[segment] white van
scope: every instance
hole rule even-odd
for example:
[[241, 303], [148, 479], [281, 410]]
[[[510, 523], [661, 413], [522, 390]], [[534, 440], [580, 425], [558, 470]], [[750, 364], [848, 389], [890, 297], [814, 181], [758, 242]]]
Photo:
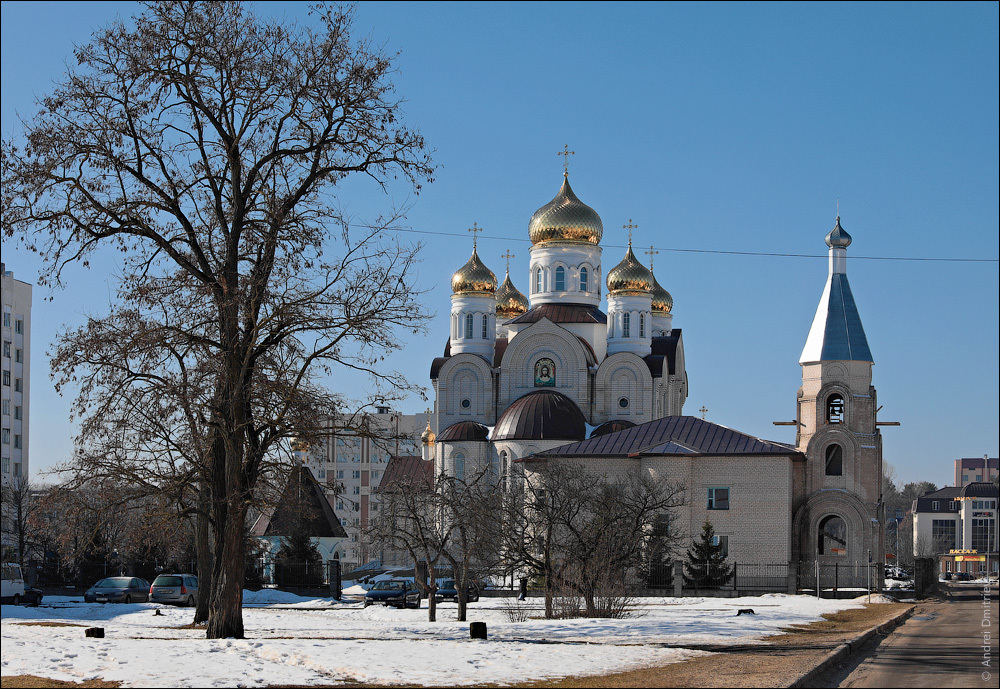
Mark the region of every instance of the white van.
[[12, 603], [16, 605], [20, 604], [25, 592], [25, 586], [21, 569], [19, 564], [15, 563], [3, 563], [0, 566], [0, 575], [2, 575], [2, 586], [0, 586], [0, 602], [5, 603]]

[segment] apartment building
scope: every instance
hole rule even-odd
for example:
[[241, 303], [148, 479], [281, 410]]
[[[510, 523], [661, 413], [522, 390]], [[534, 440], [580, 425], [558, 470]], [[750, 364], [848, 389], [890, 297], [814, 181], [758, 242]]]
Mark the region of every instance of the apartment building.
[[[2, 384], [0, 391], [2, 402], [2, 425], [0, 444], [0, 480], [5, 488], [13, 482], [27, 478], [29, 465], [29, 442], [30, 338], [32, 285], [15, 279], [12, 271], [7, 271], [5, 264], [0, 263], [2, 278]], [[8, 499], [3, 501], [2, 528], [2, 545], [5, 556], [17, 541], [11, 515], [7, 514]]]

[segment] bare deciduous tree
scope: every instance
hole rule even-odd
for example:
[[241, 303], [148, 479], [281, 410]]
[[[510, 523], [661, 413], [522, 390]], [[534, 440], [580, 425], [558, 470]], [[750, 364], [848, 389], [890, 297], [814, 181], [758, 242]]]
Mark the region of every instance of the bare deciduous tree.
[[398, 215], [360, 227], [338, 210], [337, 183], [351, 175], [367, 177], [383, 187], [400, 175], [416, 190], [433, 172], [421, 135], [400, 123], [400, 100], [392, 93], [392, 61], [378, 49], [351, 38], [352, 10], [317, 8], [314, 28], [261, 20], [239, 2], [149, 2], [133, 24], [116, 23], [96, 33], [92, 42], [75, 50], [77, 62], [25, 126], [24, 143], [2, 143], [2, 226], [5, 237], [19, 237], [46, 262], [42, 284], [61, 284], [64, 267], [106, 248], [120, 251], [117, 295], [108, 314], [65, 334], [57, 344], [52, 363], [59, 383], [81, 385], [75, 411], [84, 420], [78, 442], [86, 462], [128, 467], [127, 481], [146, 473], [149, 484], [163, 490], [166, 483], [207, 490], [214, 540], [208, 638], [243, 637], [242, 604], [246, 514], [259, 481], [290, 439], [320, 433], [319, 419], [335, 414], [338, 400], [317, 385], [339, 365], [366, 372], [385, 384], [374, 393], [389, 398], [413, 389], [402, 376], [376, 369], [384, 352], [400, 347], [399, 330], [420, 330], [426, 317], [411, 287], [416, 248], [400, 246], [384, 236]]
[[609, 480], [573, 462], [531, 462], [522, 484], [510, 491], [505, 509], [505, 552], [524, 568], [544, 579], [546, 618], [557, 617], [556, 592], [571, 592], [581, 598], [586, 616], [621, 614], [622, 585], [629, 581], [638, 582], [636, 575], [652, 553], [660, 552], [677, 541], [675, 532], [667, 526], [673, 521], [675, 509], [684, 504], [684, 487], [644, 474], [630, 474]]

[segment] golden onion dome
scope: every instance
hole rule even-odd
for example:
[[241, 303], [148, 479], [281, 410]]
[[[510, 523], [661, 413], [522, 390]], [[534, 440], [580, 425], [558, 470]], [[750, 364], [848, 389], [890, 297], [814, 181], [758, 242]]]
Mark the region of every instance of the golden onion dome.
[[644, 295], [652, 292], [654, 280], [652, 273], [636, 259], [633, 253], [630, 242], [626, 255], [620, 263], [608, 272], [606, 283], [609, 294], [622, 295]]
[[654, 275], [653, 278], [652, 301], [652, 312], [662, 314], [670, 314], [673, 304], [672, 295], [659, 284]]
[[431, 429], [429, 419], [427, 423], [427, 428], [422, 432], [421, 438], [422, 444], [427, 445], [431, 445], [435, 444], [436, 437]]
[[568, 177], [564, 177], [564, 181], [557, 195], [548, 203], [536, 211], [529, 222], [529, 237], [533, 245], [551, 241], [575, 242], [599, 244], [603, 233], [603, 224], [599, 215], [591, 208], [578, 199], [569, 185]]
[[468, 262], [453, 275], [451, 283], [453, 294], [460, 294], [485, 295], [493, 296], [497, 288], [497, 281], [494, 273], [485, 266], [479, 258], [475, 247], [473, 253]]
[[529, 300], [515, 287], [510, 279], [508, 271], [504, 281], [496, 292], [497, 308], [497, 317], [506, 320], [518, 317], [529, 310]]

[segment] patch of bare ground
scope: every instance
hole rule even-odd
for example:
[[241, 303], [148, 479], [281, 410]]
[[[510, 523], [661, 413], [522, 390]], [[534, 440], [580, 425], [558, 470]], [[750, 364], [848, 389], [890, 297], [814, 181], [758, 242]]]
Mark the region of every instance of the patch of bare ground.
[[42, 621], [36, 621], [14, 622], [13, 624], [25, 626], [58, 627], [85, 627], [90, 626], [83, 624], [40, 620]]
[[32, 675], [0, 676], [0, 689], [10, 689], [61, 688], [65, 687], [82, 688], [116, 688], [121, 686], [120, 682], [112, 682], [101, 680], [90, 680], [78, 683], [74, 682], [49, 679]]

